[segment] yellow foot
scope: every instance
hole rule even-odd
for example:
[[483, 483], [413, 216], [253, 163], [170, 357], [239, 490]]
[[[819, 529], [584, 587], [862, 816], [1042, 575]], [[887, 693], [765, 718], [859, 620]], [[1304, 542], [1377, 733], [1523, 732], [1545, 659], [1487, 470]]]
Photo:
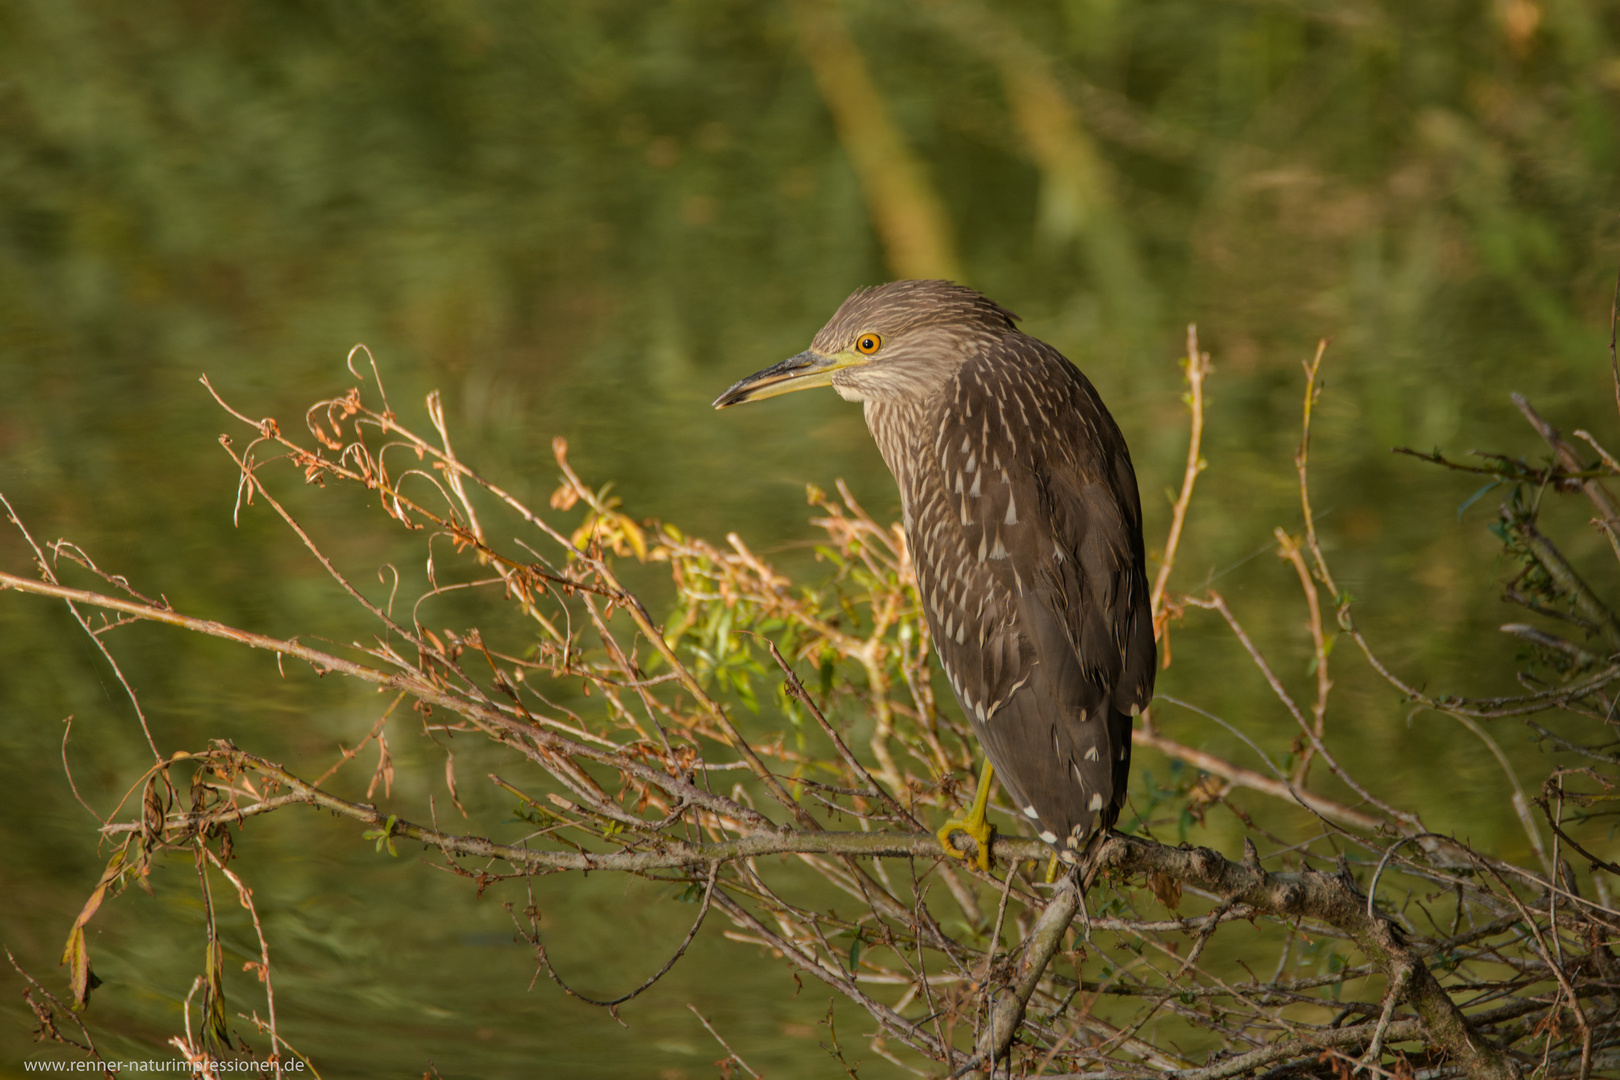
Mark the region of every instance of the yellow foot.
[[953, 846], [950, 838], [953, 832], [959, 830], [973, 838], [977, 845], [976, 863], [980, 870], [988, 872], [990, 864], [990, 845], [995, 829], [986, 819], [986, 810], [994, 776], [993, 766], [986, 760], [972, 807], [965, 817], [949, 819], [936, 834], [942, 847], [948, 854], [965, 860], [969, 854]]
[[973, 816], [970, 812], [966, 817], [949, 819], [937, 832], [938, 839], [947, 854], [967, 861], [971, 853], [955, 846], [950, 839], [956, 830], [965, 833], [977, 843], [977, 852], [974, 858], [979, 869], [988, 872], [990, 864], [990, 845], [996, 829], [980, 815], [977, 822], [971, 820]]

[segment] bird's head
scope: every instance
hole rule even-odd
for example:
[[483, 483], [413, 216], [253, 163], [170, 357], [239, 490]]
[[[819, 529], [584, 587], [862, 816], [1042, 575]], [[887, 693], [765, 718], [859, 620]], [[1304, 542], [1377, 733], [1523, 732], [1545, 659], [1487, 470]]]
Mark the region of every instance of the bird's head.
[[713, 402], [716, 409], [828, 384], [848, 400], [919, 398], [943, 383], [980, 349], [1014, 331], [1014, 315], [973, 290], [944, 281], [904, 280], [854, 292], [816, 335], [808, 350], [738, 381]]

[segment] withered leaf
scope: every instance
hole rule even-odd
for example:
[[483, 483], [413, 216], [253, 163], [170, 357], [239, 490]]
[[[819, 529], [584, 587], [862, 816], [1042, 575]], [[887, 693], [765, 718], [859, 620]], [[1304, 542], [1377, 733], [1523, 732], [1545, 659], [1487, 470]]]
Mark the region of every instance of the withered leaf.
[[1148, 871], [1147, 880], [1149, 889], [1166, 908], [1173, 911], [1178, 909], [1181, 901], [1182, 889], [1179, 881], [1157, 870]]

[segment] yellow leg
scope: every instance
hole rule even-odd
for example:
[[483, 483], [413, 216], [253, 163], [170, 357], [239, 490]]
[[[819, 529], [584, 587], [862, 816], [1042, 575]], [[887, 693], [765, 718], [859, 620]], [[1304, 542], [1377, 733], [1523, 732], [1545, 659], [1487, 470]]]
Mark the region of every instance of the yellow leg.
[[952, 832], [959, 830], [973, 838], [977, 845], [976, 863], [981, 870], [988, 871], [990, 863], [990, 845], [995, 829], [986, 819], [986, 810], [994, 778], [993, 766], [986, 760], [972, 807], [965, 817], [950, 819], [938, 830], [937, 834], [940, 844], [948, 854], [964, 859], [968, 859], [968, 853], [953, 846], [950, 839]]

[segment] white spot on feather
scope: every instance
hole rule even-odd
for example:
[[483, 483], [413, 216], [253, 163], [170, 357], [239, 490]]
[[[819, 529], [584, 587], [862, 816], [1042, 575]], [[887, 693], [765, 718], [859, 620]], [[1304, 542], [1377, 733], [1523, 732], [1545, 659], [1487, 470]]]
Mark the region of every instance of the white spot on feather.
[[981, 493], [981, 474], [975, 472], [975, 477], [973, 482], [969, 491], [970, 496], [977, 499]]
[[995, 544], [990, 552], [990, 559], [1003, 559], [1007, 557], [1007, 552], [998, 534]]
[[1100, 793], [1094, 793], [1087, 808], [1092, 811], [1098, 811], [1102, 808], [1103, 802], [1102, 797]]
[[1014, 496], [1009, 492], [1009, 499], [1004, 521], [1007, 526], [1016, 525], [1018, 521]]
[[1055, 844], [1058, 838], [1054, 833], [1048, 830], [1043, 830], [1039, 833], [1041, 840], [1049, 844]]
[[1090, 761], [1099, 761], [1099, 752], [1097, 747], [1094, 745], [1089, 748], [1085, 756], [1085, 760]]
[[1039, 816], [1034, 805], [1024, 806], [1022, 812], [1032, 820], [1037, 820]]

